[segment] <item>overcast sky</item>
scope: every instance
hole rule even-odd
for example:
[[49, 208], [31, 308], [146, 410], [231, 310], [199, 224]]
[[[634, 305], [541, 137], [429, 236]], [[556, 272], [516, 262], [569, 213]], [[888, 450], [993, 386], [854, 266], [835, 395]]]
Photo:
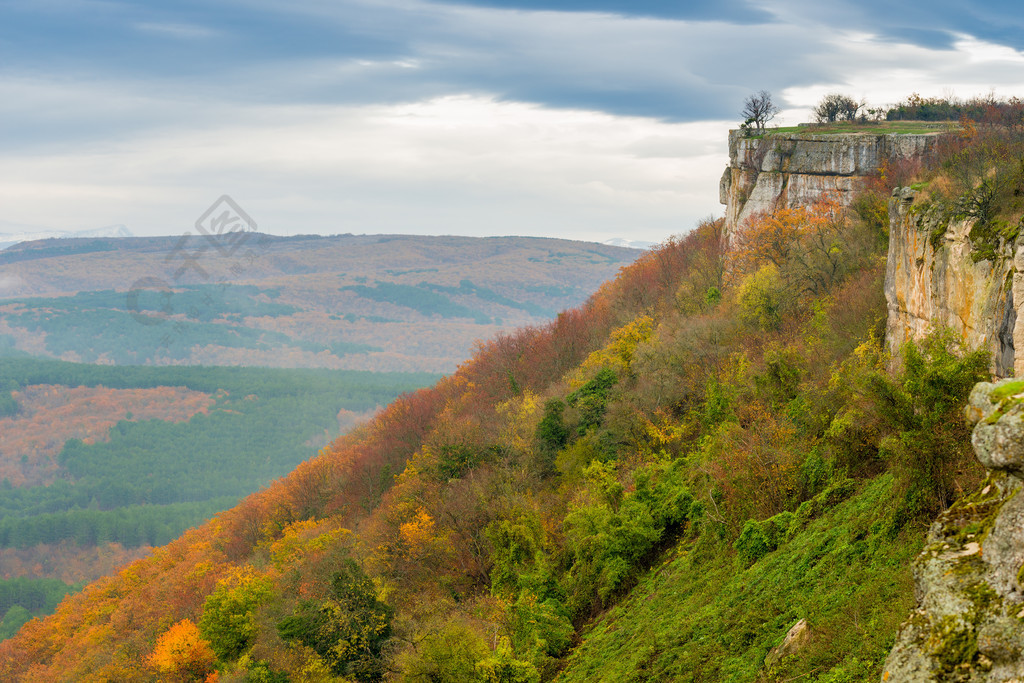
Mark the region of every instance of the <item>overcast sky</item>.
[[718, 180], [726, 161], [726, 130], [737, 125], [744, 97], [767, 88], [783, 108], [782, 124], [800, 123], [823, 93], [841, 91], [879, 106], [910, 95], [1024, 95], [1024, 11], [1017, 2], [861, 0], [705, 0], [674, 2], [647, 0], [507, 0], [444, 2], [417, 0], [274, 0], [127, 2], [96, 0], [0, 0], [0, 233], [28, 226], [71, 231], [124, 223], [134, 234], [181, 234], [219, 195], [230, 194], [264, 231], [277, 234], [386, 232], [479, 235], [538, 235], [600, 240], [617, 237], [656, 241], [689, 230], [700, 217], [720, 214]]

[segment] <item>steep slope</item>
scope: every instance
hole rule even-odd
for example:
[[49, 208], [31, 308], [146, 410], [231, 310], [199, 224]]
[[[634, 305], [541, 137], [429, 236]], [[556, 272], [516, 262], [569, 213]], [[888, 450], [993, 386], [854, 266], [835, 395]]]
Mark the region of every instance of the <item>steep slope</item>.
[[[877, 522], [892, 505], [893, 478], [881, 477], [856, 490], [852, 483], [829, 490], [816, 499], [819, 517], [804, 514], [787, 532], [786, 542], [749, 566], [736, 563], [736, 557], [707, 548], [682, 546], [649, 572], [634, 590], [586, 633], [582, 644], [572, 655], [560, 680], [566, 683], [635, 680], [753, 681], [758, 679], [787, 680], [796, 675], [827, 681], [875, 680], [879, 659], [887, 654], [894, 631], [914, 604], [909, 565], [922, 544], [918, 530], [908, 529], [890, 539]], [[800, 647], [776, 657], [772, 651], [799, 623], [805, 626]]]
[[988, 374], [985, 352], [966, 353], [948, 333], [902, 348], [902, 368], [894, 375], [884, 345], [885, 196], [875, 193], [855, 213], [830, 203], [778, 213], [751, 227], [740, 250], [722, 253], [722, 223], [708, 223], [638, 259], [586, 303], [543, 326], [496, 338], [436, 387], [401, 398], [359, 432], [340, 439], [288, 476], [205, 525], [64, 602], [51, 618], [30, 623], [0, 649], [0, 680], [336, 680], [359, 681], [794, 680], [806, 677], [835, 682], [878, 679], [887, 650], [910, 605], [911, 558], [922, 543], [922, 526], [982, 478], [960, 414], [969, 389]]
[[[63, 604], [52, 618], [27, 625], [17, 638], [0, 645], [0, 676], [6, 680], [75, 679], [88, 675], [116, 680], [157, 676], [146, 658], [166, 625], [184, 618], [196, 619], [206, 596], [223, 580], [251, 561], [263, 566], [266, 557], [278, 557], [308, 577], [326, 571], [324, 555], [345, 550], [347, 534], [338, 534], [339, 526], [355, 524], [373, 506], [431, 432], [442, 422], [446, 407], [457, 404], [486, 406], [493, 422], [495, 405], [531, 386], [540, 386], [569, 369], [598, 342], [626, 311], [618, 310], [657, 301], [673, 281], [668, 270], [683, 251], [676, 245], [645, 258], [626, 281], [606, 288], [581, 310], [565, 312], [543, 329], [528, 329], [513, 337], [500, 337], [484, 347], [474, 360], [432, 389], [420, 391], [392, 404], [370, 426], [340, 440], [286, 478], [235, 508], [111, 578], [102, 580]], [[287, 582], [292, 598], [320, 594], [324, 586], [299, 583], [277, 563], [277, 579]], [[324, 539], [333, 540], [328, 554]]]
[[[768, 326], [746, 316], [744, 299], [720, 301], [719, 232], [709, 225], [644, 257], [578, 311], [566, 312], [547, 328], [496, 339], [452, 377], [395, 403], [362, 433], [344, 438], [281, 482], [111, 578], [66, 601], [50, 619], [30, 624], [0, 651], [4, 677], [14, 680], [73, 679], [87, 673], [112, 680], [209, 671], [216, 664], [227, 678], [313, 671], [371, 681], [385, 676], [417, 680], [534, 680], [554, 677], [580, 629], [621, 598], [651, 561], [670, 548], [698, 557], [728, 557], [726, 564], [702, 563], [696, 571], [729, 575], [735, 563], [758, 562], [788, 531], [764, 533], [798, 508], [808, 524], [849, 493], [845, 470], [876, 471], [878, 437], [828, 437], [855, 393], [829, 384], [830, 372], [845, 372], [849, 380], [877, 371], [879, 351], [861, 352], [859, 366], [836, 369], [871, 328], [881, 302], [879, 260], [870, 259], [833, 292], [833, 303], [803, 298]], [[181, 637], [193, 623], [210, 645], [209, 655], [197, 646], [188, 662], [163, 658], [167, 639]], [[324, 630], [323, 611], [354, 615], [347, 631]], [[775, 615], [763, 637], [781, 637], [789, 626], [788, 611]], [[220, 615], [228, 602], [244, 612], [226, 633]], [[848, 667], [847, 654], [828, 649], [818, 655], [834, 667]], [[383, 620], [379, 630], [350, 632], [371, 613]], [[666, 643], [662, 656], [685, 660], [685, 642]], [[564, 673], [570, 679], [586, 669], [586, 647]], [[355, 636], [366, 648], [346, 654], [332, 645]], [[861, 653], [868, 669], [878, 664], [878, 646]], [[884, 610], [889, 594], [879, 593], [865, 610]], [[888, 541], [877, 551], [879, 558], [902, 557]], [[886, 624], [902, 610], [890, 604]], [[743, 280], [749, 289], [760, 270]], [[898, 539], [903, 524], [890, 523]]]

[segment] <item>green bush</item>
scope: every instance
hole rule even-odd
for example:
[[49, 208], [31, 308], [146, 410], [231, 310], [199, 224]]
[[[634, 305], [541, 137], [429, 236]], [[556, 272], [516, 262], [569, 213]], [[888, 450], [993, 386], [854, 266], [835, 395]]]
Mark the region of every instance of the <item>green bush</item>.
[[752, 564], [776, 548], [771, 544], [761, 524], [757, 520], [749, 519], [744, 523], [743, 529], [733, 545], [739, 556], [745, 564]]
[[776, 266], [769, 264], [747, 277], [740, 285], [737, 292], [740, 319], [749, 325], [765, 330], [777, 330], [781, 324], [783, 317], [790, 307], [792, 297], [785, 285]]
[[891, 378], [881, 373], [873, 373], [868, 379], [868, 391], [875, 410], [892, 432], [881, 442], [881, 452], [892, 464], [903, 491], [904, 505], [898, 517], [898, 524], [923, 515], [929, 516], [951, 504], [956, 499], [959, 477], [967, 477], [968, 486], [979, 480], [982, 472], [970, 448], [970, 429], [962, 414], [970, 390], [975, 384], [988, 378], [989, 353], [981, 350], [966, 352], [949, 330], [934, 333], [918, 344], [908, 343], [902, 347], [903, 369], [899, 376]]
[[563, 416], [565, 408], [565, 403], [558, 399], [553, 399], [546, 402], [544, 408], [544, 416], [538, 424], [536, 431], [536, 438], [540, 444], [541, 450], [547, 454], [552, 454], [563, 448], [569, 440], [569, 430], [565, 424]]
[[499, 520], [491, 523], [484, 531], [492, 547], [491, 559], [493, 566], [491, 573], [491, 590], [496, 593], [514, 594], [518, 591], [524, 564], [532, 560], [540, 545], [541, 532], [538, 521], [521, 518], [516, 520]]
[[603, 603], [628, 579], [632, 577], [639, 562], [661, 537], [662, 532], [645, 504], [631, 497], [627, 497], [616, 512], [606, 503], [579, 506], [568, 514], [563, 523], [566, 535], [566, 547], [572, 558], [571, 568], [563, 580], [570, 614], [576, 617], [586, 614], [595, 604]]
[[753, 378], [758, 389], [774, 407], [778, 408], [788, 403], [797, 397], [800, 382], [803, 375], [804, 360], [798, 351], [792, 348], [784, 348], [777, 346], [772, 346], [764, 351], [764, 370]]
[[633, 500], [644, 505], [651, 515], [657, 528], [667, 528], [678, 527], [686, 523], [693, 515], [694, 501], [685, 479], [685, 462], [680, 459], [672, 463], [646, 465], [633, 472], [634, 484]]
[[511, 644], [508, 638], [502, 638], [493, 654], [477, 663], [476, 668], [478, 679], [483, 683], [540, 683], [540, 675], [536, 668], [528, 662], [516, 659], [513, 652]]
[[479, 464], [482, 459], [481, 455], [477, 450], [466, 444], [446, 444], [438, 448], [437, 472], [440, 479], [444, 481], [460, 478], [464, 473]]
[[578, 410], [579, 414], [578, 433], [582, 435], [592, 428], [600, 426], [602, 422], [612, 387], [617, 384], [618, 378], [615, 372], [608, 368], [603, 368], [590, 380], [567, 397], [567, 403]]
[[785, 511], [762, 521], [747, 519], [739, 536], [733, 544], [734, 548], [743, 562], [749, 565], [775, 550], [785, 542], [798, 517], [789, 511]]
[[278, 632], [284, 640], [300, 642], [314, 650], [330, 667], [333, 673], [351, 678], [362, 683], [375, 683], [382, 680], [387, 669], [382, 647], [391, 638], [394, 609], [378, 599], [372, 582], [353, 560], [346, 560], [332, 582], [332, 597], [322, 602], [304, 601], [300, 603], [295, 613], [278, 623]]
[[222, 583], [207, 597], [198, 626], [220, 661], [229, 662], [236, 660], [250, 648], [257, 632], [255, 610], [273, 593], [270, 579], [243, 574], [234, 581]]
[[510, 612], [510, 627], [512, 642], [516, 651], [529, 656], [544, 658], [561, 656], [569, 647], [575, 632], [567, 611], [562, 602], [552, 597], [542, 601], [533, 592], [523, 591], [512, 606]]
[[474, 631], [460, 623], [449, 623], [437, 632], [426, 635], [418, 645], [414, 654], [408, 656], [401, 667], [403, 672], [400, 680], [410, 683], [425, 683], [449, 681], [462, 681], [471, 682], [479, 680], [476, 667], [477, 663], [488, 658], [490, 653], [483, 639]]

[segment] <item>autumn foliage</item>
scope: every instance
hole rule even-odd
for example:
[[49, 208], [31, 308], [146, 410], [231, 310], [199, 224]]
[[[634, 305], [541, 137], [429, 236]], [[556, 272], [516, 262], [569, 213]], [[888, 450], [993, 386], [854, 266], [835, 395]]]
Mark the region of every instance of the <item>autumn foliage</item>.
[[736, 238], [735, 248], [726, 256], [726, 273], [734, 281], [767, 266], [774, 268], [791, 296], [809, 296], [818, 297], [827, 295], [852, 272], [862, 267], [866, 258], [877, 250], [879, 235], [872, 234], [871, 227], [852, 221], [847, 209], [834, 197], [825, 197], [806, 207], [782, 208], [772, 212], [754, 216], [742, 226]]
[[[68, 439], [77, 438], [89, 443], [108, 438], [108, 429], [129, 415], [136, 420], [159, 419], [176, 422], [187, 420], [197, 413], [206, 413], [215, 400], [209, 395], [179, 387], [162, 387], [142, 389], [113, 389], [105, 387], [66, 387], [50, 385], [31, 385], [14, 392], [20, 408], [14, 416], [0, 417], [0, 431], [4, 436], [4, 457], [0, 462], [0, 479], [6, 479], [14, 486], [51, 484], [57, 471], [56, 457]], [[26, 456], [19, 465], [19, 457]]]
[[174, 624], [157, 639], [156, 646], [148, 659], [150, 665], [168, 681], [205, 681], [212, 672], [215, 656], [208, 643], [202, 637], [197, 627], [188, 618]]
[[908, 430], [909, 421], [885, 419], [864, 398], [865, 379], [882, 371], [884, 354], [873, 331], [883, 305], [878, 234], [828, 199], [807, 209], [789, 209], [754, 219], [734, 253], [721, 254], [720, 224], [711, 220], [645, 254], [581, 306], [549, 322], [481, 343], [474, 357], [435, 386], [400, 397], [366, 425], [332, 443], [289, 475], [175, 541], [66, 600], [50, 619], [29, 623], [14, 640], [0, 644], [0, 679], [33, 681], [94, 675], [116, 680], [200, 679], [216, 667], [226, 679], [386, 680], [551, 681], [589, 621], [620, 600], [659, 557], [679, 543], [702, 552], [749, 555], [751, 528], [797, 509], [840, 482], [887, 467], [914, 467], [911, 454], [889, 463], [883, 443]]

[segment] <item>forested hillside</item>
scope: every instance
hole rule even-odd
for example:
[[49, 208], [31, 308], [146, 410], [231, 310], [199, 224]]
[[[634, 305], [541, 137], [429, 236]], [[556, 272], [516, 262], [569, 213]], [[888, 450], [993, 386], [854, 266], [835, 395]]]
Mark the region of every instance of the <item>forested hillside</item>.
[[121, 368], [29, 359], [0, 359], [0, 380], [12, 407], [0, 421], [0, 590], [11, 592], [0, 605], [4, 625], [0, 635], [10, 635], [30, 612], [38, 614], [57, 605], [53, 598], [39, 599], [25, 586], [44, 586], [51, 596], [55, 579], [70, 585], [97, 578], [112, 569], [110, 554], [131, 560], [152, 546], [162, 545], [296, 467], [345, 429], [402, 393], [437, 380], [437, 376], [418, 374], [204, 367]]
[[358, 235], [275, 237], [254, 232], [231, 238], [170, 237], [43, 240], [16, 245], [0, 253], [0, 356], [24, 354], [80, 362], [126, 365], [252, 365], [276, 367], [321, 367], [356, 370], [450, 372], [472, 352], [475, 341], [521, 326], [550, 320], [559, 310], [578, 305], [602, 283], [639, 255], [639, 250], [569, 240], [513, 237], [491, 238]]
[[[282, 475], [404, 391], [428, 384], [468, 355], [476, 340], [520, 324], [551, 319], [557, 310], [577, 304], [639, 251], [595, 244], [547, 239], [386, 236], [280, 237], [244, 232], [237, 240], [188, 237], [56, 239], [22, 243], [0, 253], [0, 581], [59, 581], [68, 589], [94, 579], [164, 543]], [[40, 602], [30, 590], [22, 601], [0, 606], [0, 636], [9, 635], [31, 615], [47, 614], [59, 597], [46, 582], [47, 599]], [[323, 373], [228, 369], [211, 365], [333, 368]], [[32, 360], [60, 358], [77, 364]]]
[[[878, 681], [882, 662], [913, 603], [910, 563], [934, 514], [980, 482], [984, 472], [971, 455], [961, 407], [972, 384], [988, 375], [989, 359], [941, 330], [891, 359], [885, 350], [883, 279], [890, 180], [883, 176], [848, 209], [830, 201], [758, 217], [728, 254], [721, 251], [720, 223], [709, 221], [638, 259], [579, 308], [564, 312], [550, 323], [493, 338], [452, 376], [395, 402], [365, 427], [341, 438], [272, 486], [62, 603], [51, 618], [31, 622], [0, 648], [0, 677], [6, 680], [437, 681]], [[916, 178], [953, 210], [960, 198], [946, 180], [975, 141], [958, 135], [938, 163]], [[788, 630], [803, 622], [798, 644], [777, 650]]]

